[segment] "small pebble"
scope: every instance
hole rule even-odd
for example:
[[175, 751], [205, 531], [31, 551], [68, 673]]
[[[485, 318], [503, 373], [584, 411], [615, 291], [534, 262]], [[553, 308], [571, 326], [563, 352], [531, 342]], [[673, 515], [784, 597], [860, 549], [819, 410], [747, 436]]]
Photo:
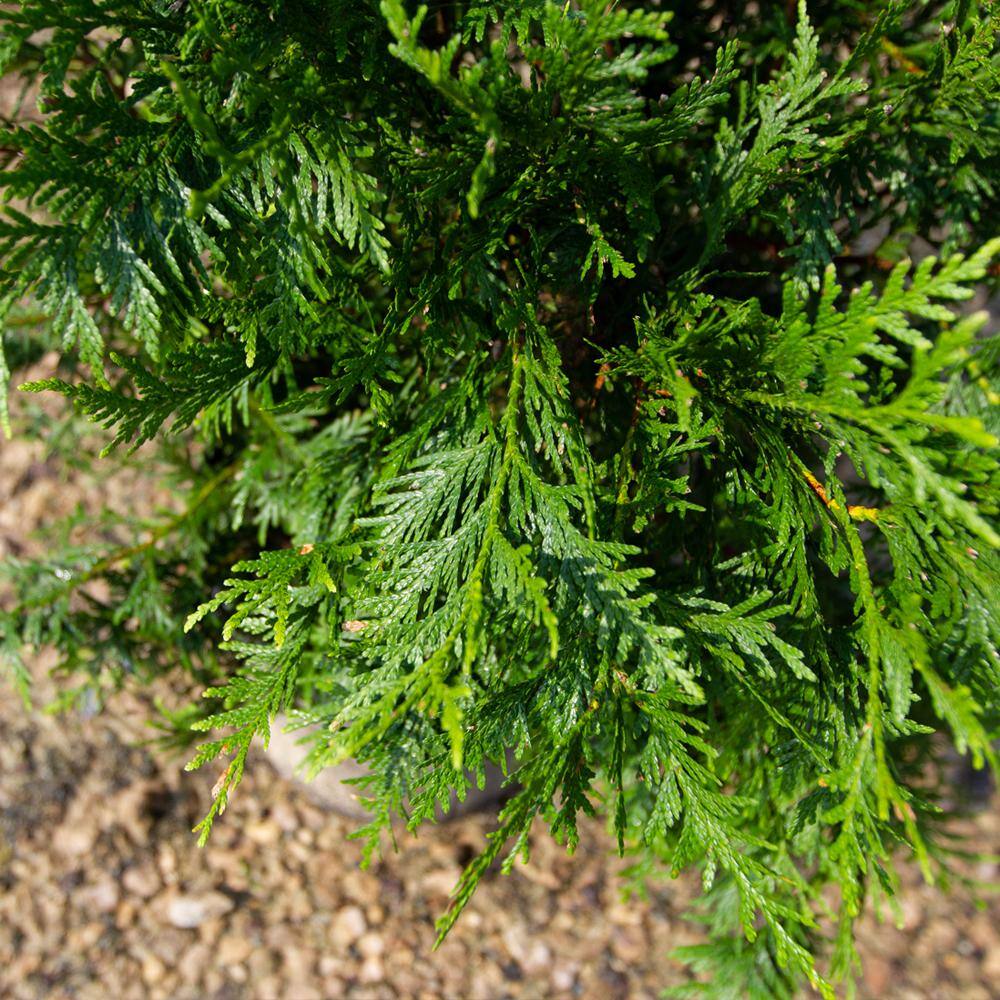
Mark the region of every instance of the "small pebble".
[[365, 932], [367, 928], [364, 913], [358, 906], [350, 905], [342, 909], [336, 914], [331, 929], [331, 939], [334, 946], [339, 952], [348, 948], [356, 942]]
[[197, 928], [211, 918], [226, 913], [233, 908], [233, 902], [226, 896], [217, 892], [211, 892], [198, 895], [180, 895], [173, 898], [167, 903], [167, 918], [174, 927], [185, 929]]
[[143, 899], [148, 899], [157, 893], [161, 886], [159, 875], [151, 865], [143, 865], [135, 867], [131, 867], [127, 869], [122, 877], [122, 885], [127, 892]]

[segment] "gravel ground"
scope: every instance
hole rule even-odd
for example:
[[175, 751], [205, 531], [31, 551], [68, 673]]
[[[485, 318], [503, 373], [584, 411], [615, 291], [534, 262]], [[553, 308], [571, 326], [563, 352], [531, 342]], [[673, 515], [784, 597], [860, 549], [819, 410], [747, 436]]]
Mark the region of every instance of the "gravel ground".
[[210, 775], [185, 775], [133, 746], [140, 705], [132, 718], [28, 719], [4, 708], [0, 726], [4, 891], [0, 903], [0, 995], [16, 997], [427, 997], [655, 996], [656, 987], [679, 981], [682, 972], [667, 956], [670, 946], [695, 939], [679, 922], [668, 892], [657, 893], [654, 905], [622, 904], [603, 832], [591, 824], [576, 858], [569, 859], [539, 836], [533, 866], [483, 886], [453, 938], [432, 954], [433, 919], [441, 910], [464, 862], [483, 844], [488, 822], [478, 816], [401, 841], [401, 850], [361, 873], [359, 846], [347, 838], [352, 824], [315, 808], [301, 790], [277, 778], [263, 762], [252, 770], [206, 849], [198, 851], [189, 830], [209, 802]]
[[[647, 998], [686, 975], [669, 950], [698, 940], [698, 930], [680, 917], [693, 889], [691, 879], [653, 885], [648, 900], [622, 901], [619, 862], [602, 824], [585, 822], [579, 852], [570, 859], [538, 831], [531, 865], [486, 880], [446, 944], [432, 953], [434, 917], [441, 912], [463, 864], [482, 846], [491, 821], [480, 815], [399, 838], [399, 848], [362, 873], [359, 844], [349, 839], [352, 823], [318, 809], [299, 785], [282, 780], [259, 754], [207, 847], [199, 851], [189, 830], [208, 805], [213, 774], [185, 774], [178, 759], [155, 755], [148, 747], [147, 708], [137, 695], [121, 694], [100, 717], [28, 715], [10, 693], [0, 700], [0, 996], [15, 998], [271, 998], [383, 997], [528, 998], [558, 997]], [[860, 935], [866, 960], [862, 996], [900, 1000], [989, 1000], [1000, 995], [1000, 899], [979, 911], [960, 889], [948, 896], [922, 885], [916, 869], [905, 868], [901, 931], [865, 917]], [[81, 502], [90, 507], [137, 500], [130, 473], [93, 495], [38, 443], [0, 442], [0, 555], [32, 547], [26, 529]], [[973, 848], [1000, 854], [1000, 813], [995, 802], [966, 824]], [[1000, 871], [995, 861], [970, 862], [969, 874], [996, 887]], [[35, 664], [40, 704], [54, 689], [43, 657]]]

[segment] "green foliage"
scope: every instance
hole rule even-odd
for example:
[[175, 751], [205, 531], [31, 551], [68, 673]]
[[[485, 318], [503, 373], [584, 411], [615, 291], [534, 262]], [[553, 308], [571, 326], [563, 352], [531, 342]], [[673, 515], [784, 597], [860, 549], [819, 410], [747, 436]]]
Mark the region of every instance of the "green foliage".
[[65, 372], [22, 387], [60, 392], [115, 445], [153, 455], [181, 503], [147, 521], [123, 518], [87, 547], [51, 540], [45, 560], [9, 561], [15, 603], [0, 614], [0, 648], [27, 693], [23, 648], [51, 643], [90, 693], [182, 665], [218, 707], [172, 713], [175, 726], [213, 733], [190, 766], [226, 759], [201, 836], [207, 837], [277, 712], [292, 710], [308, 733], [314, 769], [349, 756], [368, 764], [366, 851], [375, 852], [395, 813], [416, 829], [497, 763], [508, 770], [510, 793], [485, 852], [469, 865], [439, 926], [445, 935], [491, 865], [525, 856], [537, 820], [572, 851], [581, 814], [607, 813], [621, 850], [637, 852], [639, 873], [701, 871], [709, 942], [682, 952], [697, 976], [682, 995], [789, 997], [805, 981], [827, 996], [855, 971], [851, 924], [869, 901], [893, 890], [896, 852], [914, 853], [930, 880], [947, 871], [936, 794], [942, 733], [978, 766], [998, 767], [1000, 587], [1000, 341], [969, 301], [996, 279], [1000, 127], [1000, 14], [993, 3], [700, 4], [495, 2], [415, 8], [405, 2], [30, 0], [4, 13], [3, 65], [37, 97], [38, 111], [6, 128], [0, 241], [1, 389], [24, 350], [22, 326], [53, 332]]

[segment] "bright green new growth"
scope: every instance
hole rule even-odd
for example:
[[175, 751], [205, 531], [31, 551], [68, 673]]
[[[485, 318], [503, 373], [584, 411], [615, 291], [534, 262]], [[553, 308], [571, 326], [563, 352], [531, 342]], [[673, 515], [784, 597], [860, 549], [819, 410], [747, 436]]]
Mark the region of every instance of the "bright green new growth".
[[6, 130], [0, 302], [10, 366], [33, 355], [18, 330], [62, 346], [67, 374], [21, 387], [61, 392], [107, 432], [108, 449], [152, 443], [188, 502], [169, 518], [116, 524], [123, 546], [53, 547], [47, 560], [9, 563], [18, 603], [0, 616], [0, 643], [24, 687], [23, 647], [53, 644], [84, 683], [67, 700], [182, 665], [213, 699], [173, 718], [182, 731], [215, 731], [190, 766], [222, 760], [216, 800], [199, 829], [204, 840], [278, 711], [293, 711], [311, 737], [314, 768], [352, 756], [370, 765], [368, 853], [397, 813], [416, 828], [493, 762], [510, 767], [511, 792], [485, 853], [470, 864], [439, 927], [445, 934], [494, 860], [513, 865], [538, 817], [572, 850], [579, 813], [608, 812], [621, 850], [636, 850], [639, 874], [701, 870], [712, 940], [684, 954], [707, 978], [690, 995], [786, 997], [805, 979], [826, 995], [853, 973], [852, 923], [866, 903], [894, 890], [896, 852], [913, 852], [930, 880], [945, 874], [940, 732], [978, 766], [996, 766], [1000, 679], [998, 392], [1000, 343], [968, 301], [996, 275], [1000, 149], [1000, 22], [992, 2], [760, 5], [710, 2], [672, 18], [672, 3], [469, 3], [414, 9], [399, 2], [31, 0], [6, 13], [1, 58], [37, 98], [41, 118]]

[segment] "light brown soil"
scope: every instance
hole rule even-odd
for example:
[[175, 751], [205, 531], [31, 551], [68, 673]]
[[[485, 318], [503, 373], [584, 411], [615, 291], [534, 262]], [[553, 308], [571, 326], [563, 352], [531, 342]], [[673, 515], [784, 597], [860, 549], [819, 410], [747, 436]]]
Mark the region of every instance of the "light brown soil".
[[[280, 779], [259, 756], [205, 850], [199, 850], [189, 830], [207, 807], [214, 775], [182, 773], [180, 760], [155, 755], [140, 744], [149, 737], [146, 706], [136, 695], [122, 695], [99, 717], [27, 715], [10, 692], [0, 702], [0, 996], [16, 998], [255, 998], [366, 997], [540, 998], [544, 997], [649, 998], [686, 975], [669, 950], [698, 939], [698, 930], [680, 917], [693, 889], [691, 879], [655, 884], [648, 901], [622, 901], [619, 861], [601, 824], [584, 822], [582, 846], [571, 859], [537, 830], [532, 865], [487, 878], [445, 946], [433, 953], [433, 919], [442, 911], [462, 865], [484, 842], [491, 820], [476, 816], [405, 838], [368, 872], [359, 871], [360, 846], [349, 838], [352, 823], [317, 809], [300, 787]], [[962, 890], [947, 895], [923, 886], [915, 868], [905, 868], [902, 931], [865, 916], [860, 933], [866, 965], [863, 996], [901, 1000], [989, 1000], [1000, 995], [1000, 900], [978, 912]], [[121, 481], [96, 499], [39, 444], [0, 444], [0, 535], [0, 555], [25, 547], [28, 527], [82, 500], [92, 506], [127, 489]], [[1000, 849], [1000, 814], [995, 803], [969, 823], [970, 846], [995, 855]], [[972, 873], [995, 887], [999, 881], [996, 860], [973, 864]], [[39, 701], [55, 690], [38, 661]]]

